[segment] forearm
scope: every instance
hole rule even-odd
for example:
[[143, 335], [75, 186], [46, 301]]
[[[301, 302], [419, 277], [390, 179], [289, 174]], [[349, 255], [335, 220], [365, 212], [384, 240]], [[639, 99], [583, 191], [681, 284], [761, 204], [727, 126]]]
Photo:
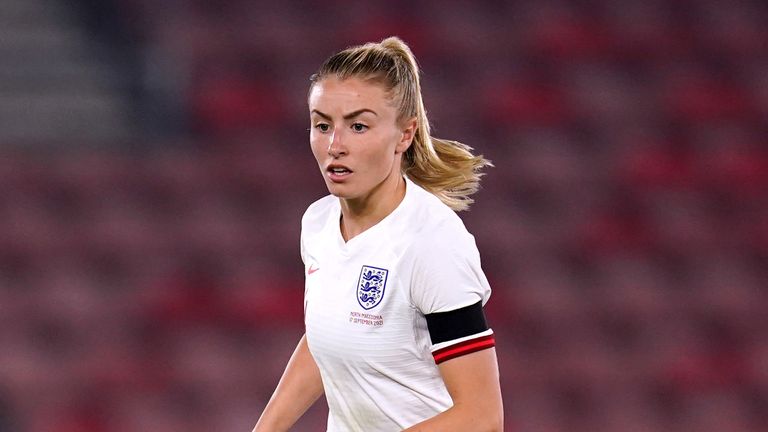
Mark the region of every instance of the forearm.
[[306, 336], [303, 336], [297, 346], [287, 365], [284, 373], [252, 432], [286, 432], [301, 416], [323, 393], [322, 383], [319, 370], [309, 351], [306, 341]]

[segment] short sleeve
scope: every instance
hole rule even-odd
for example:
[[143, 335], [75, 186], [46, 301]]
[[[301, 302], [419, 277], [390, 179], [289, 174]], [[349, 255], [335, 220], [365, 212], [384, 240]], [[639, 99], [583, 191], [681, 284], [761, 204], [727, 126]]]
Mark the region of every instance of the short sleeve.
[[300, 238], [300, 255], [302, 262], [306, 265], [305, 253], [304, 234], [303, 229], [302, 227]]
[[431, 343], [430, 350], [437, 364], [458, 357], [495, 346], [493, 331], [487, 327], [482, 307], [489, 299], [491, 290], [480, 264], [480, 257], [473, 237], [461, 225], [462, 230], [446, 229], [423, 239], [415, 257], [411, 285], [411, 293], [414, 306], [424, 315], [427, 322]]
[[438, 230], [422, 239], [415, 249], [414, 264], [411, 282], [411, 298], [415, 307], [425, 315], [434, 313], [451, 311], [480, 302], [484, 305], [490, 297], [491, 289], [481, 267], [479, 253], [473, 237], [461, 227], [463, 232], [455, 229]]

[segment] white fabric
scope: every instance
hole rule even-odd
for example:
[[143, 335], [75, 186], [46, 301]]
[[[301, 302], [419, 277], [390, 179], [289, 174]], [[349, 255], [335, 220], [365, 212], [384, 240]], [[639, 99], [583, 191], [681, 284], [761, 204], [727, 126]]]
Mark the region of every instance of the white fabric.
[[459, 338], [448, 341], [443, 342], [432, 345], [431, 350], [434, 354], [434, 352], [453, 345], [459, 344], [459, 343], [487, 336], [493, 335], [493, 330], [489, 329], [482, 332]]
[[[389, 432], [401, 430], [446, 410], [453, 404], [430, 352], [437, 348], [431, 343], [424, 314], [449, 311], [482, 301], [484, 305], [490, 295], [490, 287], [480, 265], [480, 259], [474, 239], [466, 230], [460, 218], [437, 198], [407, 179], [406, 195], [398, 207], [382, 221], [345, 243], [340, 232], [340, 206], [338, 198], [329, 195], [312, 204], [302, 219], [301, 252], [305, 267], [305, 321], [308, 346], [320, 370], [329, 407], [328, 432]], [[363, 266], [372, 272], [369, 285], [383, 292], [378, 303], [361, 301], [357, 294], [368, 294], [358, 288], [365, 285]], [[439, 348], [451, 345], [442, 342]]]

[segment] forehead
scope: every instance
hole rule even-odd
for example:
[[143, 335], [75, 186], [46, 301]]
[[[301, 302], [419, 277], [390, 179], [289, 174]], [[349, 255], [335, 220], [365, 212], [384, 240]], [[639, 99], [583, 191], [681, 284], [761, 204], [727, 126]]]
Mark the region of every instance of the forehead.
[[352, 77], [343, 79], [333, 76], [328, 76], [314, 84], [309, 95], [309, 109], [319, 108], [322, 112], [321, 106], [327, 109], [339, 109], [345, 111], [351, 111], [362, 108], [394, 109], [391, 95], [379, 81]]

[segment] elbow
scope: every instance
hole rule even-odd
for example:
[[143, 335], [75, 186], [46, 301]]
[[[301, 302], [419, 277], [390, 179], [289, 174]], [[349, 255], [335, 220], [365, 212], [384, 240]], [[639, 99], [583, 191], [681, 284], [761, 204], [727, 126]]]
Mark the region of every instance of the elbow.
[[491, 424], [487, 430], [489, 432], [503, 432], [504, 428], [504, 424], [503, 419], [500, 415], [499, 417], [496, 421]]
[[504, 424], [503, 411], [501, 410], [497, 412], [489, 413], [488, 417], [488, 422], [485, 429], [488, 432], [503, 432], [504, 428]]
[[[504, 409], [501, 403], [496, 404], [492, 403], [485, 405], [480, 405], [476, 403], [469, 406], [461, 404], [457, 404], [450, 409], [454, 414], [458, 424], [463, 425], [462, 429], [467, 430], [471, 430], [474, 432], [504, 432]], [[471, 426], [471, 429], [466, 427]]]
[[504, 428], [503, 426], [503, 422], [500, 421], [496, 422], [487, 421], [481, 424], [475, 423], [473, 429], [474, 431], [491, 432], [503, 432]]
[[503, 412], [486, 412], [482, 417], [482, 421], [476, 421], [480, 419], [477, 419], [473, 422], [476, 427], [472, 430], [487, 432], [503, 432], [504, 428]]

